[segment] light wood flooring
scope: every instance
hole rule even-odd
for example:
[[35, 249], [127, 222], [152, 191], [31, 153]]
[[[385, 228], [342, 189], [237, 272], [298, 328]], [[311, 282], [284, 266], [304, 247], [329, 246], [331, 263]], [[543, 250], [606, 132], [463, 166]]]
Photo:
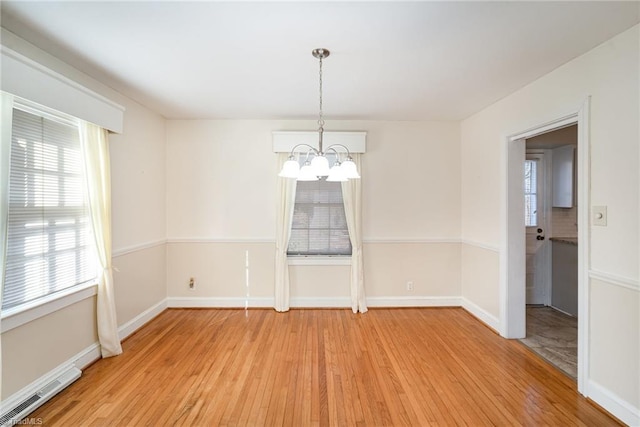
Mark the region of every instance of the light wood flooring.
[[87, 368], [80, 379], [29, 417], [42, 419], [44, 425], [77, 426], [215, 426], [220, 425], [279, 426], [340, 426], [517, 425], [598, 426], [619, 425], [614, 420], [576, 392], [575, 383], [515, 340], [503, 339], [462, 309], [408, 309], [373, 309], [363, 315], [355, 315], [349, 310], [329, 310], [299, 309], [284, 313], [268, 310], [168, 309], [123, 343], [124, 355], [99, 361]]

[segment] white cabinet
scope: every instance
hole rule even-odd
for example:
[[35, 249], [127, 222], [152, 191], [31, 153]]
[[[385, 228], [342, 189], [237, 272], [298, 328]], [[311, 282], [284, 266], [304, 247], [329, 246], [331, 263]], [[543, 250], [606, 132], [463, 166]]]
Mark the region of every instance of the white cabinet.
[[571, 145], [566, 145], [552, 150], [552, 207], [571, 208], [574, 206], [574, 159], [575, 147]]

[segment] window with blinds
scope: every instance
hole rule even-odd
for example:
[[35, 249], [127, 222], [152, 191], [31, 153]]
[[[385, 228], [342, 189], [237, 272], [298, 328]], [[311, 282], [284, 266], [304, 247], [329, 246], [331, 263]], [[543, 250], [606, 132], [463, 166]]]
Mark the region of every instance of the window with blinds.
[[8, 240], [2, 310], [12, 309], [96, 279], [93, 235], [85, 192], [86, 188], [78, 125], [32, 110], [13, 109], [8, 219]]
[[297, 181], [296, 194], [291, 233], [287, 255], [351, 255], [352, 250], [347, 227], [340, 182], [328, 182], [324, 180], [316, 181]]
[[537, 217], [538, 203], [537, 196], [538, 198], [537, 181], [537, 166], [538, 164], [536, 160], [525, 160], [524, 169], [524, 184], [525, 206], [525, 225], [528, 227], [538, 226]]

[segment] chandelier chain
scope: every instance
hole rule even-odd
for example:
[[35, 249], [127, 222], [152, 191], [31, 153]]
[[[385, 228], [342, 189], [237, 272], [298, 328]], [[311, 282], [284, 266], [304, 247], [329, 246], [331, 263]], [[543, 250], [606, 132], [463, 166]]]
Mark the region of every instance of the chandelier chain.
[[325, 123], [323, 117], [323, 98], [322, 83], [323, 59], [322, 54], [319, 58], [319, 115], [318, 124], [321, 130], [322, 130]]

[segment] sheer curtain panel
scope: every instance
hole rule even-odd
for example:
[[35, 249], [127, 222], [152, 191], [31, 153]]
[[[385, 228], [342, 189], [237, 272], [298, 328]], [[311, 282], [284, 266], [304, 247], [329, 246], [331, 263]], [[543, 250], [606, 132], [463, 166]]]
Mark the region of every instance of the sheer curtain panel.
[[112, 243], [111, 238], [111, 200], [109, 151], [107, 130], [91, 123], [81, 122], [80, 128], [81, 140], [85, 162], [85, 168], [87, 176], [89, 205], [96, 243], [96, 250], [99, 262], [97, 301], [97, 323], [99, 340], [101, 347], [102, 357], [114, 356], [122, 353], [117, 327], [111, 258]]
[[[287, 254], [295, 202], [296, 188], [297, 183], [296, 179], [277, 177], [278, 188], [277, 207], [275, 270], [275, 300], [274, 307], [276, 311], [281, 312], [288, 311], [290, 307], [289, 278], [289, 272]], [[281, 153], [277, 155], [278, 163], [278, 169], [288, 158], [288, 153]]]
[[[362, 244], [362, 214], [361, 179], [352, 179], [346, 182], [342, 182], [342, 189], [346, 219], [350, 238], [352, 246], [351, 267], [351, 275], [350, 279], [352, 311], [363, 313], [367, 312], [367, 308], [364, 285], [364, 274]], [[352, 154], [353, 159], [361, 175], [363, 175], [361, 167], [361, 154]]]

